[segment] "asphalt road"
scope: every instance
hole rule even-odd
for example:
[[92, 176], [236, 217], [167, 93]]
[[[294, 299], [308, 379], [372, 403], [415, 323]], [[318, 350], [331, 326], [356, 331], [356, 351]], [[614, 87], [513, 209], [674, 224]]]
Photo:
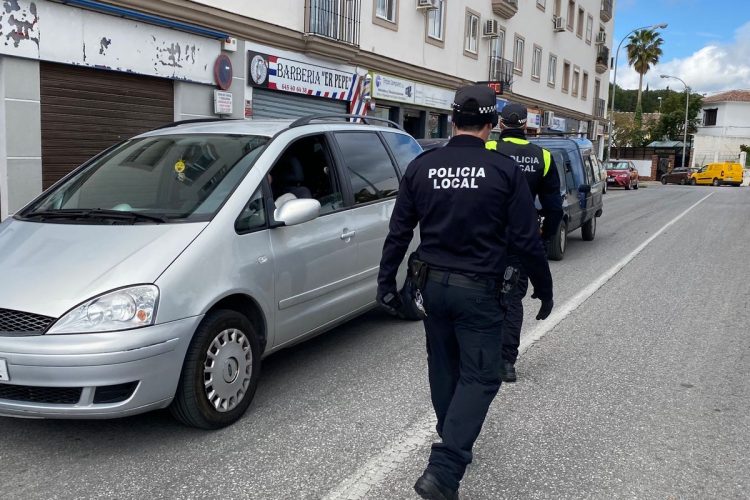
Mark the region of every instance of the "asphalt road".
[[[545, 334], [522, 354], [518, 364], [519, 383], [503, 386], [492, 407], [460, 493], [465, 499], [571, 498], [644, 498], [649, 499], [750, 498], [750, 338], [747, 323], [750, 233], [750, 190], [743, 188], [713, 188], [652, 185], [637, 191], [609, 191], [594, 242], [582, 242], [579, 231], [571, 235], [565, 261], [552, 263], [558, 311], [568, 313], [544, 333], [533, 319], [538, 306], [529, 299], [523, 345], [534, 335]], [[0, 498], [256, 498], [261, 499], [334, 498], [416, 499], [411, 486], [424, 467], [433, 435], [421, 323], [404, 323], [373, 312], [320, 337], [266, 359], [257, 396], [245, 418], [228, 429], [208, 433], [179, 426], [164, 411], [116, 421], [43, 421], [0, 418]], [[588, 287], [588, 296], [576, 295]]]

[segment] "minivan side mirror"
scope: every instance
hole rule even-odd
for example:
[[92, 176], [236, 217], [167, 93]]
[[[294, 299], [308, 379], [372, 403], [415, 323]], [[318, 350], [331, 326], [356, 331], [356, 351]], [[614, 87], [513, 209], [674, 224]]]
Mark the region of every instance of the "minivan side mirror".
[[320, 215], [321, 206], [319, 201], [314, 199], [293, 199], [286, 202], [274, 211], [274, 220], [287, 226], [297, 225], [316, 219]]
[[581, 184], [578, 188], [578, 189], [580, 193], [584, 193], [586, 194], [591, 192], [591, 185], [585, 184]]

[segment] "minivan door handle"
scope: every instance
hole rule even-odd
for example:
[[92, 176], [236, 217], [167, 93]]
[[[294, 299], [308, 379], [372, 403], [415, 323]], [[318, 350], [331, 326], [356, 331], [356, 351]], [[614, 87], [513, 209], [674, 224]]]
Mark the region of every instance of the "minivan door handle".
[[342, 233], [340, 237], [341, 240], [347, 241], [354, 237], [356, 235], [356, 231], [348, 231], [344, 230], [346, 231]]

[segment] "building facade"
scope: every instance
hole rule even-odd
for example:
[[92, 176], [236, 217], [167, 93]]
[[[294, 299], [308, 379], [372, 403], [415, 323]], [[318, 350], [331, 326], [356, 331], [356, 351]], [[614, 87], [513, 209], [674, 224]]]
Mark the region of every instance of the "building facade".
[[614, 7], [612, 0], [276, 0], [270, 3], [235, 0], [33, 0], [3, 2], [0, 19], [0, 217], [6, 217], [90, 157], [117, 142], [148, 129], [181, 119], [295, 117], [310, 113], [363, 113], [393, 120], [417, 138], [449, 136], [450, 108], [456, 87], [471, 82], [491, 82], [498, 92], [498, 109], [511, 99], [528, 106], [531, 131], [553, 131], [585, 135], [603, 145]]
[[741, 154], [740, 145], [750, 146], [750, 90], [733, 90], [704, 98], [701, 114], [702, 118], [702, 123], [694, 137], [694, 145], [693, 162], [694, 166], [700, 166], [711, 162], [730, 161], [738, 161]]

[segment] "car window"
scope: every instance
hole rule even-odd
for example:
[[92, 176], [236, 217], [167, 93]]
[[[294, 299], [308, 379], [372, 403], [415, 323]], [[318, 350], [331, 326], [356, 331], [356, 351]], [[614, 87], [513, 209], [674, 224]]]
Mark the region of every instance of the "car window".
[[235, 230], [240, 234], [249, 232], [266, 227], [266, 211], [261, 188], [258, 188], [235, 222]]
[[339, 182], [335, 174], [331, 152], [325, 136], [320, 134], [303, 137], [292, 142], [276, 162], [268, 174], [268, 180], [270, 184], [276, 209], [290, 199], [301, 198], [310, 198], [318, 200], [321, 205], [321, 215], [335, 211], [343, 207], [343, 197]]
[[396, 159], [400, 171], [403, 176], [409, 163], [417, 156], [422, 153], [423, 149], [412, 136], [391, 132], [384, 132], [383, 136]]
[[588, 184], [593, 184], [599, 181], [598, 170], [595, 166], [590, 155], [589, 155], [584, 158], [585, 163], [585, 167], [588, 179]]
[[375, 132], [337, 132], [335, 136], [341, 150], [344, 167], [348, 172], [355, 203], [359, 204], [390, 197], [397, 193], [399, 184], [395, 168], [382, 142]]

